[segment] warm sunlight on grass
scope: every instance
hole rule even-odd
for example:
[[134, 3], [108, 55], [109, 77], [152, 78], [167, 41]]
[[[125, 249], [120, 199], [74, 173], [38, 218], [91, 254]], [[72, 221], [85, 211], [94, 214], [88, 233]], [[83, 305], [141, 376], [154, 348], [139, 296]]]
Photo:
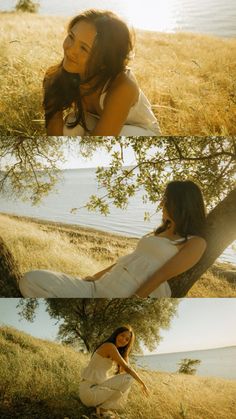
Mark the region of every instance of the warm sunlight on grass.
[[[136, 50], [136, 57], [131, 65], [142, 88], [151, 102], [155, 113], [159, 121], [164, 135], [232, 135], [236, 133], [236, 98], [235, 87], [236, 69], [235, 65], [236, 53], [236, 39], [222, 39], [215, 37], [185, 33], [171, 34], [137, 31]], [[1, 51], [0, 55], [2, 64], [0, 70], [1, 95], [0, 106], [1, 117], [0, 124], [0, 133], [32, 135], [45, 133], [42, 106], [42, 81], [46, 68], [60, 61], [62, 57], [62, 44], [68, 19], [58, 17], [11, 13], [0, 13]]]
[[[11, 217], [6, 215], [0, 214], [0, 235], [4, 240], [14, 255], [19, 265], [21, 273], [34, 269], [49, 269], [80, 277], [90, 276], [116, 262], [117, 258], [128, 253], [133, 250], [137, 242], [137, 239], [131, 238], [127, 238], [117, 235], [82, 227], [59, 224], [53, 224], [52, 222], [34, 221], [30, 218], [16, 217]], [[189, 297], [236, 297], [236, 284], [215, 275], [208, 271], [198, 280], [188, 294]]]
[[[61, 418], [78, 419], [90, 413], [93, 409], [88, 409], [81, 404], [78, 393], [81, 371], [90, 357], [63, 345], [34, 338], [11, 327], [0, 327], [0, 359], [1, 363], [0, 386], [1, 397], [0, 402], [0, 416], [6, 418], [14, 417], [35, 418], [40, 410], [40, 419], [57, 419]], [[179, 419], [183, 418], [194, 419], [213, 419], [217, 418], [228, 419], [234, 418], [234, 409], [236, 385], [236, 381], [210, 377], [191, 376], [182, 374], [146, 371], [139, 368], [139, 373], [149, 388], [151, 394], [148, 398], [144, 397], [136, 383], [132, 386], [125, 409], [121, 414], [122, 419], [154, 419], [161, 418], [165, 419], [174, 418]]]

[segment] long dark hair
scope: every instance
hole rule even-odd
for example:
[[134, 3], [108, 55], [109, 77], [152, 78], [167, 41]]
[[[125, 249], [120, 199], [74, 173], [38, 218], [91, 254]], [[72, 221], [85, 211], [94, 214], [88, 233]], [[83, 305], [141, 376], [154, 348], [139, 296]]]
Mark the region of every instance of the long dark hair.
[[49, 68], [46, 72], [43, 84], [44, 90], [44, 97], [43, 104], [45, 112], [46, 127], [49, 121], [56, 112], [65, 110], [75, 104], [75, 120], [69, 125], [73, 127], [80, 123], [86, 129], [85, 117], [81, 98], [80, 85], [89, 83], [90, 87], [83, 95], [87, 95], [103, 87], [107, 81], [112, 82], [119, 73], [125, 70], [127, 64], [133, 47], [133, 36], [125, 23], [116, 15], [109, 11], [105, 11], [90, 9], [73, 18], [68, 25], [68, 32], [72, 29], [75, 24], [81, 21], [85, 21], [95, 26], [97, 32], [87, 66], [85, 80], [81, 82], [79, 74], [69, 73], [63, 68], [63, 61], [56, 65]]
[[[181, 236], [187, 238], [188, 235], [194, 235], [204, 237], [205, 235], [205, 230], [206, 214], [204, 202], [201, 190], [197, 184], [189, 180], [183, 181], [173, 181], [168, 184], [164, 193], [163, 204], [171, 218], [175, 223], [175, 232]], [[170, 226], [170, 221], [166, 220], [154, 233], [157, 235], [166, 230]]]
[[[108, 338], [99, 344], [96, 348], [94, 352], [102, 345], [105, 343], [109, 342], [114, 344], [115, 346], [116, 342], [116, 339], [118, 335], [124, 332], [130, 332], [131, 337], [129, 341], [126, 345], [122, 347], [118, 347], [117, 349], [126, 362], [128, 362], [128, 357], [132, 349], [134, 342], [135, 337], [134, 332], [131, 326], [130, 325], [126, 325], [124, 326], [118, 327]], [[119, 373], [121, 369], [119, 365], [118, 366], [117, 373]]]

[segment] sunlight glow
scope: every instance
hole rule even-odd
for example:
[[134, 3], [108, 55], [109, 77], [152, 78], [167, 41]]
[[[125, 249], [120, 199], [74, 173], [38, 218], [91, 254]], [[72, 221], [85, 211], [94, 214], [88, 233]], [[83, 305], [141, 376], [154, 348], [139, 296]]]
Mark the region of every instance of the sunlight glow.
[[[139, 3], [134, 0], [130, 0], [122, 5], [122, 12], [129, 24], [135, 27], [142, 29], [158, 31], [164, 31], [171, 32], [175, 30], [176, 24], [176, 0], [145, 0], [145, 8], [143, 3]], [[150, 10], [154, 12], [150, 13]]]

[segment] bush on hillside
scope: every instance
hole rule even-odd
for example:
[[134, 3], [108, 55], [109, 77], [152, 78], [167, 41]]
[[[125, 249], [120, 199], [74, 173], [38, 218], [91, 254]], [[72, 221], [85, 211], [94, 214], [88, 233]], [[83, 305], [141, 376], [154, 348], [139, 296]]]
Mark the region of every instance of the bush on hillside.
[[15, 7], [16, 11], [28, 12], [31, 13], [37, 13], [39, 8], [39, 3], [35, 2], [31, 0], [18, 0], [18, 1]]

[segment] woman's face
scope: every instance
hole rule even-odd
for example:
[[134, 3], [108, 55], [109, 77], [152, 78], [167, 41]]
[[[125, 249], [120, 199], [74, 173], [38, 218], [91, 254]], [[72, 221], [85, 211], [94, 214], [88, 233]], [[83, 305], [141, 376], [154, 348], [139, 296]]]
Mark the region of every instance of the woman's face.
[[82, 79], [85, 74], [87, 64], [93, 45], [96, 35], [96, 29], [94, 25], [83, 20], [76, 23], [69, 32], [63, 43], [64, 55], [63, 66], [65, 70], [71, 73], [79, 73]]
[[116, 346], [118, 347], [122, 347], [126, 346], [129, 342], [131, 338], [131, 332], [127, 331], [125, 331], [117, 335], [116, 340]]

